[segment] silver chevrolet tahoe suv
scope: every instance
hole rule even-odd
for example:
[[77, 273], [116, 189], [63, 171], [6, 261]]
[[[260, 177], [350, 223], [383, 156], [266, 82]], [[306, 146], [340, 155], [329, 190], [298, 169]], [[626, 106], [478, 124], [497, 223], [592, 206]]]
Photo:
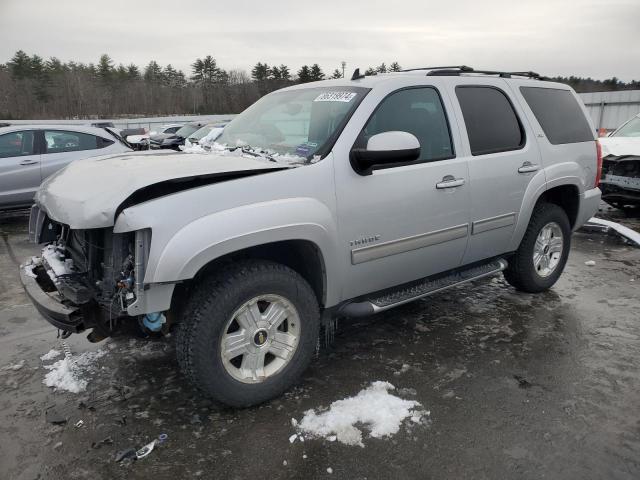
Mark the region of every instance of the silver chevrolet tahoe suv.
[[205, 393], [226, 404], [246, 407], [280, 395], [301, 376], [315, 352], [321, 327], [339, 318], [374, 314], [474, 279], [502, 272], [509, 283], [523, 292], [541, 292], [555, 284], [567, 261], [572, 233], [598, 210], [601, 158], [590, 120], [574, 91], [566, 85], [549, 82], [533, 72], [492, 72], [463, 67], [423, 68], [397, 73], [324, 81], [294, 86], [270, 93], [235, 118], [216, 141], [197, 153], [132, 153], [99, 157], [70, 165], [43, 183], [31, 212], [29, 233], [34, 242], [45, 244], [42, 253], [21, 267], [21, 282], [39, 312], [65, 336], [90, 329], [89, 340], [142, 331], [149, 335], [175, 334], [177, 357], [183, 373]]

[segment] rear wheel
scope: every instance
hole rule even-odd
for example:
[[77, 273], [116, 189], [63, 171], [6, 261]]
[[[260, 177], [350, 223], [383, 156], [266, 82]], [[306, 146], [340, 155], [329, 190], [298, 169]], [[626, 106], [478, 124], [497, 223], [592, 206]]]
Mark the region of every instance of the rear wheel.
[[569, 220], [564, 210], [556, 204], [543, 203], [536, 206], [532, 215], [529, 225], [520, 245], [510, 262], [509, 267], [505, 270], [504, 275], [507, 281], [518, 290], [533, 293], [544, 291], [554, 285], [564, 269], [570, 248], [571, 236], [571, 229]]
[[206, 394], [228, 405], [243, 407], [258, 404], [281, 394], [299, 378], [310, 362], [317, 343], [319, 324], [319, 309], [315, 295], [308, 283], [297, 273], [285, 266], [267, 261], [250, 260], [231, 265], [216, 274], [202, 280], [188, 301], [177, 335], [177, 348], [178, 360], [184, 373]]

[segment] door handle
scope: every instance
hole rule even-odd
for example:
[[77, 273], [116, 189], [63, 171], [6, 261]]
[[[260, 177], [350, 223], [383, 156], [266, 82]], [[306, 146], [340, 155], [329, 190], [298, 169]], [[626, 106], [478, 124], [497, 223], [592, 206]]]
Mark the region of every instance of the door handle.
[[518, 170], [519, 173], [528, 173], [537, 171], [539, 169], [539, 165], [537, 164], [533, 164], [527, 161], [522, 164], [522, 165]]
[[436, 188], [439, 189], [453, 188], [461, 186], [465, 184], [465, 180], [462, 178], [456, 178], [451, 175], [446, 175], [442, 180], [442, 181], [436, 184]]
[[24, 161], [20, 162], [20, 165], [32, 165], [38, 163], [40, 163], [36, 160], [22, 160]]

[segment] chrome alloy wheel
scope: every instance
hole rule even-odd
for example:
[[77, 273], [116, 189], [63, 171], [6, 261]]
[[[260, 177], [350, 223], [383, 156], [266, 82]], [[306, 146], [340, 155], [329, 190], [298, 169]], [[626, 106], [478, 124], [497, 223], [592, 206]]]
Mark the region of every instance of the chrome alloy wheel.
[[564, 244], [562, 231], [559, 225], [554, 222], [550, 222], [543, 227], [540, 231], [535, 242], [533, 252], [533, 263], [536, 273], [541, 277], [547, 277], [555, 271], [559, 263], [562, 256]]
[[291, 302], [279, 295], [267, 294], [252, 298], [235, 311], [225, 326], [220, 347], [223, 366], [234, 379], [244, 383], [260, 383], [281, 371], [291, 360], [298, 346], [301, 330], [298, 312]]

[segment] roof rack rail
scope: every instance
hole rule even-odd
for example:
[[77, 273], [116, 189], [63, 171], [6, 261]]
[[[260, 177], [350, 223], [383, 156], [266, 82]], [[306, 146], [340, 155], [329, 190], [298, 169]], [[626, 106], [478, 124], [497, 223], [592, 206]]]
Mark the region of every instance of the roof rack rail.
[[401, 72], [408, 72], [426, 70], [436, 70], [451, 69], [455, 69], [461, 71], [473, 71], [473, 68], [465, 65], [462, 65], [458, 66], [449, 66], [427, 67], [423, 67], [408, 69], [401, 70]]
[[508, 72], [503, 71], [481, 70], [477, 70], [471, 67], [464, 65], [459, 66], [426, 67], [425, 67], [402, 70], [404, 72], [410, 72], [414, 71], [429, 70], [426, 74], [428, 76], [458, 76], [465, 73], [470, 73], [490, 75], [496, 75], [502, 78], [510, 78], [513, 76], [527, 77], [533, 79], [545, 80], [549, 78], [532, 71]]

